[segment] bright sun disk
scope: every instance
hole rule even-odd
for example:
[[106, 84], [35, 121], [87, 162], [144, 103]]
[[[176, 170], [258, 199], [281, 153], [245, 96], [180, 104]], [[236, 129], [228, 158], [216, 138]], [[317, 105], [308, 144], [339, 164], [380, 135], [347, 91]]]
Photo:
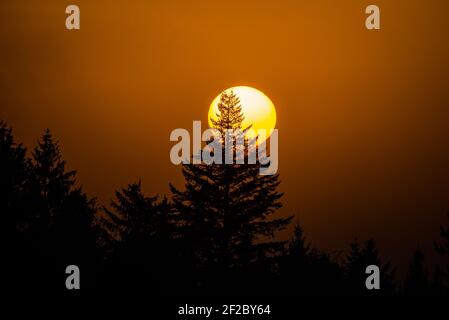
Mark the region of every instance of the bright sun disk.
[[[251, 129], [253, 129], [256, 133], [261, 129], [265, 129], [268, 137], [271, 133], [271, 130], [275, 128], [276, 122], [276, 111], [273, 102], [262, 92], [254, 88], [246, 86], [237, 86], [225, 90], [216, 97], [212, 102], [209, 109], [208, 118], [209, 126], [212, 127], [212, 119], [217, 121], [217, 113], [219, 113], [218, 106], [221, 94], [224, 92], [229, 92], [232, 90], [240, 100], [243, 116], [244, 114], [244, 120], [242, 123], [242, 130], [252, 125]], [[255, 134], [248, 133], [247, 138], [254, 138]]]

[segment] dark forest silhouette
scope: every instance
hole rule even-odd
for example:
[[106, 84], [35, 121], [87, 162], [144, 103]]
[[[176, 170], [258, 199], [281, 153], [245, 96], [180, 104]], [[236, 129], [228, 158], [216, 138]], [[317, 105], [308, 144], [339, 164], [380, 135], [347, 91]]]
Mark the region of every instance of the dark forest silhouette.
[[[275, 213], [282, 205], [280, 201], [282, 194], [276, 190], [280, 182], [278, 175], [266, 176], [259, 175], [260, 164], [250, 165], [233, 164], [219, 165], [183, 165], [184, 187], [182, 191], [171, 185], [171, 194], [167, 197], [149, 196], [142, 193], [141, 182], [133, 183], [116, 192], [109, 208], [101, 207], [78, 186], [75, 171], [68, 171], [58, 145], [49, 130], [45, 131], [34, 149], [29, 154], [23, 145], [15, 141], [11, 130], [5, 122], [0, 122], [0, 212], [4, 221], [1, 225], [5, 246], [7, 274], [6, 281], [12, 290], [20, 292], [65, 292], [65, 266], [74, 264], [80, 267], [82, 276], [82, 291], [94, 292], [101, 291], [127, 295], [134, 290], [152, 288], [147, 292], [158, 297], [249, 297], [278, 298], [319, 297], [378, 298], [401, 297], [413, 298], [449, 296], [449, 227], [441, 227], [441, 238], [434, 243], [436, 251], [447, 258], [445, 269], [427, 270], [424, 254], [418, 249], [413, 253], [405, 280], [400, 284], [390, 264], [382, 260], [373, 240], [362, 242], [355, 240], [344, 254], [329, 253], [313, 247], [304, 236], [302, 226], [297, 222], [290, 241], [278, 241], [275, 234], [292, 223], [292, 217], [278, 218]], [[222, 95], [219, 106], [220, 116], [213, 126], [222, 132], [227, 129], [240, 129], [243, 118], [237, 95], [230, 93]], [[371, 264], [379, 265], [381, 272], [381, 290], [367, 290], [365, 268]]]

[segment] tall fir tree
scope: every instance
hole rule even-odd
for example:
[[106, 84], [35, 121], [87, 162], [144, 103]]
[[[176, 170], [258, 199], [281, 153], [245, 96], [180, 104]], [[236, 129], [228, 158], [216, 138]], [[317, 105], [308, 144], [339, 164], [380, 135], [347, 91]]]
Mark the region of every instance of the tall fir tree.
[[54, 141], [51, 133], [47, 128], [37, 146], [32, 153], [32, 180], [33, 190], [38, 193], [38, 215], [36, 219], [36, 246], [41, 256], [45, 257], [41, 266], [53, 282], [49, 284], [62, 288], [61, 282], [65, 278], [56, 275], [63, 275], [65, 270], [66, 266], [73, 264], [83, 269], [83, 277], [86, 283], [92, 283], [89, 278], [94, 276], [92, 268], [96, 258], [96, 231], [93, 223], [96, 211], [95, 199], [90, 199], [76, 183], [76, 171], [66, 171], [66, 163], [62, 158], [58, 142]]
[[[282, 206], [280, 200], [282, 194], [276, 190], [280, 182], [278, 175], [259, 175], [260, 163], [252, 164], [236, 164], [237, 147], [235, 138], [239, 134], [243, 134], [247, 128], [241, 128], [244, 117], [238, 96], [231, 91], [222, 93], [218, 107], [217, 120], [212, 122], [214, 129], [221, 133], [222, 138], [220, 143], [222, 164], [184, 164], [182, 171], [185, 181], [185, 190], [180, 190], [171, 185], [174, 205], [178, 218], [179, 231], [187, 252], [196, 269], [201, 274], [199, 283], [208, 282], [207, 275], [217, 281], [217, 273], [222, 275], [223, 281], [227, 281], [225, 275], [249, 270], [253, 266], [256, 259], [266, 258], [279, 252], [283, 248], [284, 242], [274, 240], [274, 234], [288, 225], [292, 218], [272, 218], [275, 211]], [[229, 129], [232, 133], [233, 141], [231, 150], [233, 155], [232, 165], [225, 163], [226, 146], [223, 139]], [[243, 145], [248, 146], [248, 141], [245, 137]], [[246, 151], [245, 160], [249, 157]]]

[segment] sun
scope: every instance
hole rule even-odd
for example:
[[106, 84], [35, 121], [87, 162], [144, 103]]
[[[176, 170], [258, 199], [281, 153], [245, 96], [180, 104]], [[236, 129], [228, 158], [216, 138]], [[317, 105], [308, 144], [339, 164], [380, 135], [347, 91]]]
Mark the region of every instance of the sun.
[[225, 90], [217, 96], [212, 102], [209, 109], [208, 118], [209, 126], [212, 127], [212, 123], [211, 120], [217, 120], [217, 113], [219, 113], [218, 106], [221, 94], [224, 92], [228, 92], [232, 90], [238, 97], [242, 108], [242, 112], [244, 116], [244, 120], [242, 123], [242, 129], [246, 128], [252, 125], [251, 129], [255, 130], [248, 133], [247, 138], [254, 138], [260, 129], [265, 129], [268, 137], [270, 135], [276, 124], [276, 111], [273, 102], [262, 92], [254, 88], [246, 86], [236, 86]]

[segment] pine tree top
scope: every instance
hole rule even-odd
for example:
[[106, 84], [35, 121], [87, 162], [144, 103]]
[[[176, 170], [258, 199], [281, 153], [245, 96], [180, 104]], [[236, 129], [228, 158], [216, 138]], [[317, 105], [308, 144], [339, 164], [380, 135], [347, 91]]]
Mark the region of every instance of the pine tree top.
[[218, 107], [219, 113], [217, 113], [217, 120], [211, 119], [212, 124], [213, 128], [217, 129], [223, 134], [227, 130], [239, 130], [244, 131], [250, 128], [242, 128], [242, 124], [244, 117], [241, 106], [239, 97], [231, 90], [221, 94], [220, 99], [218, 103]]

